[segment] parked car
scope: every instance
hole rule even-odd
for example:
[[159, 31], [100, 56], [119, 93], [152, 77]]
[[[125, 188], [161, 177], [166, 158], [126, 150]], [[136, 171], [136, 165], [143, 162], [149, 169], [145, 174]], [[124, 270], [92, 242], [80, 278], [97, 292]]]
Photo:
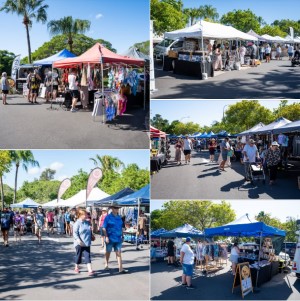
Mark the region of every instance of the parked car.
[[288, 266], [291, 264], [291, 260], [288, 254], [284, 252], [280, 252], [279, 255], [280, 259], [284, 261], [285, 265]]
[[288, 254], [292, 261], [294, 259], [295, 251], [296, 251], [297, 243], [295, 242], [285, 242], [282, 247], [282, 251], [283, 251]]
[[165, 56], [168, 55], [169, 51], [171, 50], [178, 51], [182, 50], [183, 46], [183, 40], [177, 39], [178, 40], [165, 39], [154, 47], [154, 57], [157, 59], [162, 59], [164, 55]]

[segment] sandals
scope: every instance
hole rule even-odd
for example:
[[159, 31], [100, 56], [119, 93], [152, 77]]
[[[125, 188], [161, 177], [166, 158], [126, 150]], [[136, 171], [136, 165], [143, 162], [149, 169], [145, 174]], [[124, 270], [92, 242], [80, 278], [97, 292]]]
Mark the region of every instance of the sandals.
[[80, 273], [80, 270], [77, 268], [75, 268], [74, 271], [76, 273]]
[[124, 269], [118, 273], [121, 274], [127, 274], [128, 272], [128, 270]]
[[94, 271], [90, 271], [89, 273], [88, 271], [88, 276], [95, 276], [95, 272]]
[[109, 270], [111, 269], [107, 266], [105, 266], [104, 270]]

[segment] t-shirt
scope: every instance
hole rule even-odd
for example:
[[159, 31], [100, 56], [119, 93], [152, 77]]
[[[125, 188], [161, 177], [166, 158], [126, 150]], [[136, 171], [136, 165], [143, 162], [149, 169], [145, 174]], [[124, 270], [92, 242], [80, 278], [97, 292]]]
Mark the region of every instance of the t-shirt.
[[294, 48], [292, 48], [294, 47], [290, 45], [288, 48], [288, 53], [293, 53]]
[[107, 213], [105, 214], [102, 213], [99, 219], [99, 227], [103, 227], [103, 224], [105, 219], [107, 215]]
[[122, 230], [123, 222], [120, 216], [118, 215], [113, 215], [113, 213], [109, 213], [111, 214], [107, 215], [104, 221], [103, 226], [106, 230], [106, 232], [110, 242], [122, 242]]
[[246, 152], [248, 158], [245, 157], [247, 156], [244, 156], [243, 161], [245, 162], [249, 161], [247, 162], [255, 162], [256, 158], [257, 149], [256, 145], [251, 146], [248, 144], [246, 144], [243, 150], [243, 152]]
[[269, 47], [266, 47], [265, 52], [266, 54], [270, 54], [271, 52], [271, 47], [267, 46]]
[[36, 213], [35, 217], [36, 221], [38, 227], [42, 227], [44, 223], [44, 215], [41, 213]]
[[189, 245], [185, 243], [182, 247], [180, 251], [185, 253], [183, 257], [183, 264], [187, 264], [192, 265], [194, 264], [194, 253]]
[[69, 76], [68, 74], [69, 89], [72, 90], [78, 90], [78, 88], [76, 82], [76, 75], [72, 74], [70, 74]]
[[2, 77], [1, 80], [1, 87], [0, 85], [1, 89], [2, 90], [9, 90], [9, 86], [7, 85], [7, 81], [6, 77]]
[[237, 251], [236, 247], [232, 247], [231, 251], [231, 255], [239, 255], [238, 251]]
[[189, 139], [184, 139], [184, 150], [191, 150], [191, 140]]
[[1, 229], [9, 229], [10, 226], [11, 216], [9, 212], [2, 212], [1, 215]]
[[49, 223], [50, 221], [50, 223], [54, 222], [54, 213], [52, 212], [48, 212], [47, 215], [47, 219]]
[[230, 147], [229, 143], [226, 141], [222, 141], [220, 145], [222, 155], [223, 154], [227, 154]]
[[70, 222], [71, 221], [70, 217], [70, 213], [68, 212], [66, 212], [65, 215], [65, 220], [66, 222]]
[[167, 244], [168, 251], [169, 250], [174, 250], [174, 241], [170, 240], [169, 240]]

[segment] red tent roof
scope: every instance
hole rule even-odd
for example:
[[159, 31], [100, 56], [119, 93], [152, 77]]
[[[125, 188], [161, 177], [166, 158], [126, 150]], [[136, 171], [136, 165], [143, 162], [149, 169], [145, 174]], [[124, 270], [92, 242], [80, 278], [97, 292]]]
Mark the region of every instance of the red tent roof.
[[122, 63], [130, 65], [134, 65], [143, 66], [145, 61], [140, 59], [135, 59], [119, 55], [109, 50], [99, 43], [96, 43], [95, 45], [79, 56], [74, 58], [70, 58], [58, 61], [53, 63], [53, 67], [62, 68], [66, 68], [83, 63], [87, 63], [96, 64], [100, 63], [102, 58], [103, 63]]

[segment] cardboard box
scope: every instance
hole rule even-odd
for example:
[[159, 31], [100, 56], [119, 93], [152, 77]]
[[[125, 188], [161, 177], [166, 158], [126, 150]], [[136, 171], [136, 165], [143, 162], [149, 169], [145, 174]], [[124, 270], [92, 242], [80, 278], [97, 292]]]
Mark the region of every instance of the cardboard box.
[[178, 52], [171, 50], [170, 50], [168, 54], [169, 57], [174, 58], [178, 58]]

